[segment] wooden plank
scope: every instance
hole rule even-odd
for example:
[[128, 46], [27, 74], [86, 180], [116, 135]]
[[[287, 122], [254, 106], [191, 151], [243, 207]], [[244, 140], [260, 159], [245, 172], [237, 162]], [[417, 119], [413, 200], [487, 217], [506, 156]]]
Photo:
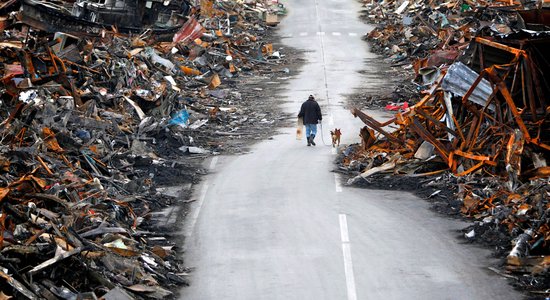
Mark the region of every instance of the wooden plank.
[[45, 269], [46, 268], [58, 263], [59, 262], [65, 259], [81, 252], [81, 248], [76, 248], [72, 250], [65, 252], [60, 255], [54, 257], [36, 266], [28, 272], [28, 273], [32, 275], [37, 273]]

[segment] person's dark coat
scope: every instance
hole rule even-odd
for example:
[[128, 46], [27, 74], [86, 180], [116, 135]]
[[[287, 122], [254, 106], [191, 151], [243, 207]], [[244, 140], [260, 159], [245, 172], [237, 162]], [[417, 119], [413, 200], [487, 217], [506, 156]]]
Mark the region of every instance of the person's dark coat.
[[303, 123], [306, 124], [317, 124], [319, 123], [317, 122], [322, 120], [322, 116], [319, 104], [313, 99], [309, 98], [311, 99], [306, 100], [302, 105], [300, 111], [298, 115], [299, 119], [301, 116], [303, 119]]

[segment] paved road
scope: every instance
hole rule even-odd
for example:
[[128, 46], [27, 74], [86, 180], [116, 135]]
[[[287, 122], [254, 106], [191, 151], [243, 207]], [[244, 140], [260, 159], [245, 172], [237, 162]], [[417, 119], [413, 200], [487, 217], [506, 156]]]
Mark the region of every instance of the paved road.
[[[279, 135], [254, 147], [252, 153], [238, 157], [215, 157], [209, 164], [212, 174], [197, 191], [195, 209], [186, 227], [188, 234], [186, 264], [195, 268], [190, 287], [183, 289], [181, 299], [461, 299], [520, 299], [504, 280], [486, 270], [488, 252], [459, 242], [456, 231], [465, 224], [435, 216], [424, 201], [407, 193], [363, 190], [340, 185], [338, 176], [331, 172], [335, 156], [331, 147], [323, 146], [320, 138], [317, 147], [305, 147], [305, 141], [295, 141], [292, 128], [287, 128]], [[358, 74], [369, 57], [367, 46], [359, 39], [369, 28], [357, 20], [358, 3], [353, 0], [296, 0], [286, 5], [291, 12], [279, 28], [287, 45], [307, 50], [307, 63], [299, 76], [290, 81], [286, 95], [289, 101], [283, 108], [295, 113], [301, 102], [312, 92], [319, 100], [325, 115], [324, 130], [337, 126], [343, 129], [343, 143], [357, 142], [358, 129], [363, 125], [359, 120], [350, 118], [349, 112], [342, 107], [343, 95], [364, 84], [375, 85], [385, 81]], [[325, 140], [329, 143], [329, 136], [325, 132]]]

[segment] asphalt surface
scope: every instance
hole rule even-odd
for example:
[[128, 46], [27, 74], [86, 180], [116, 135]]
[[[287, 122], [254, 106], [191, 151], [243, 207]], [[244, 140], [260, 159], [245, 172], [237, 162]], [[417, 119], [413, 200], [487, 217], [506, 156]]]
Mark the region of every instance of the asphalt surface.
[[[296, 141], [294, 128], [286, 128], [278, 135], [253, 147], [251, 153], [236, 157], [215, 157], [207, 166], [212, 172], [197, 190], [193, 210], [184, 229], [186, 233], [186, 265], [194, 268], [191, 278], [191, 286], [183, 289], [181, 299], [515, 299], [522, 298], [503, 279], [487, 270], [489, 251], [463, 244], [456, 238], [458, 229], [465, 227], [464, 223], [443, 218], [430, 211], [426, 202], [408, 193], [365, 190], [343, 186], [338, 175], [332, 172], [336, 151], [318, 137], [316, 147], [307, 147], [305, 140]], [[301, 103], [310, 93], [316, 96], [324, 112], [323, 133], [325, 142], [330, 143], [328, 129], [336, 127], [343, 129], [342, 144], [358, 142], [358, 133], [363, 124], [343, 108], [345, 95], [360, 87], [374, 87], [385, 82], [386, 78], [377, 78], [375, 73], [362, 75], [357, 72], [368, 67], [364, 62], [373, 57], [360, 37], [370, 29], [358, 20], [359, 4], [352, 0], [300, 0], [285, 4], [290, 12], [279, 27], [286, 45], [306, 50], [307, 63], [300, 74], [289, 82], [284, 107], [289, 112], [297, 113]], [[376, 113], [382, 119], [388, 116], [383, 113]]]

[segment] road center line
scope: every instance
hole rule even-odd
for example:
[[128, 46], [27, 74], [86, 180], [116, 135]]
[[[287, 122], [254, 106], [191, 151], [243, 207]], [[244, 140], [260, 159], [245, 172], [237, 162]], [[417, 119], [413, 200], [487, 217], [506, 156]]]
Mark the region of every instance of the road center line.
[[344, 214], [339, 214], [339, 220], [341, 236], [341, 242], [344, 243], [349, 243], [349, 236], [347, 222], [347, 216]]
[[[338, 193], [342, 192], [342, 187], [340, 178], [339, 174], [335, 173], [334, 172], [335, 186], [335, 191]], [[334, 147], [333, 150], [334, 152]]]
[[320, 16], [319, 11], [319, 1], [315, 0], [315, 12], [317, 24], [317, 26], [319, 30], [318, 32], [323, 34], [318, 34], [319, 38], [322, 58], [323, 68], [324, 79], [325, 89], [326, 99], [326, 103], [329, 104], [328, 109], [330, 112], [330, 101], [328, 84], [327, 75], [327, 71], [326, 56], [323, 37], [325, 33], [320, 29], [322, 29]]
[[341, 235], [342, 248], [343, 252], [344, 266], [346, 282], [348, 300], [357, 300], [357, 296], [354, 277], [352, 260], [347, 221], [347, 218], [345, 214], [339, 214], [339, 219]]
[[210, 163], [209, 169], [211, 170], [215, 170], [213, 169], [215, 168], [218, 161], [218, 156], [214, 156], [216, 157], [213, 157]]

